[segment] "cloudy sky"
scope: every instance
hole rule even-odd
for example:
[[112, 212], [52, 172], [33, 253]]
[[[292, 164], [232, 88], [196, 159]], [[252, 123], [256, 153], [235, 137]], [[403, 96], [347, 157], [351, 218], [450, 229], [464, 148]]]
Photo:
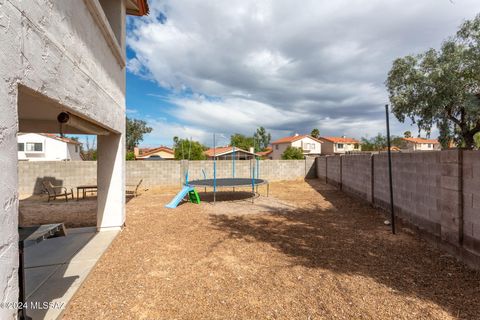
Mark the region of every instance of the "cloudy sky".
[[[141, 18], [129, 17], [127, 29], [127, 112], [130, 117], [146, 120], [154, 130], [144, 138], [143, 146], [172, 145], [172, 136], [189, 137], [209, 144], [214, 132], [227, 136], [236, 132], [251, 135], [258, 126], [264, 126], [276, 138], [296, 133], [308, 133], [317, 126], [322, 135], [345, 135], [358, 138], [384, 132], [384, 104], [389, 102], [384, 83], [392, 62], [397, 57], [421, 52], [431, 47], [438, 48], [442, 41], [453, 34], [462, 21], [473, 18], [480, 10], [480, 2], [476, 0], [317, 0], [308, 1], [258, 0], [227, 1], [223, 0], [149, 0], [151, 15]], [[393, 134], [401, 134], [407, 129], [417, 134], [416, 128], [393, 121]]]

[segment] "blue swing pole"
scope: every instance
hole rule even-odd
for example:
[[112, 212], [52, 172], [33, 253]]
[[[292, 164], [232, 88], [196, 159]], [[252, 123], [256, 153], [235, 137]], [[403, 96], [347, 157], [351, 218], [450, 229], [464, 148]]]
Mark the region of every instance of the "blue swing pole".
[[235, 178], [235, 159], [236, 155], [235, 150], [235, 146], [233, 143], [232, 156], [232, 177]]
[[214, 154], [214, 158], [213, 173], [213, 186], [214, 196], [213, 194], [214, 200], [214, 205], [216, 201], [216, 147], [215, 132], [213, 135]]

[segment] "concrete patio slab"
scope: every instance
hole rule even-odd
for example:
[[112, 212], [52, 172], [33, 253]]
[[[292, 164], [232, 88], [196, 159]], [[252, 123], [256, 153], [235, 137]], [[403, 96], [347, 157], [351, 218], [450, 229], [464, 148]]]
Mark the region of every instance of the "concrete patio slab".
[[35, 245], [29, 246], [26, 250], [25, 258], [26, 262], [26, 284], [27, 302], [35, 304], [35, 308], [27, 309], [27, 314], [34, 319], [56, 319], [60, 317], [69, 302], [93, 268], [98, 260], [117, 236], [120, 231], [110, 231], [96, 232], [95, 228], [68, 229], [66, 237], [49, 239]]

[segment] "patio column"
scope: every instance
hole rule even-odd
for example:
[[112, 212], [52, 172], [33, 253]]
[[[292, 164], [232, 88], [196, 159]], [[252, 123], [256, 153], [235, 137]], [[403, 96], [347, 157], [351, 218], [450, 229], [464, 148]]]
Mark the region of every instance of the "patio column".
[[125, 154], [124, 139], [121, 134], [110, 133], [109, 135], [102, 136], [98, 135], [97, 154], [97, 173], [98, 195], [97, 222], [97, 230], [113, 229], [118, 229], [122, 227], [125, 221]]

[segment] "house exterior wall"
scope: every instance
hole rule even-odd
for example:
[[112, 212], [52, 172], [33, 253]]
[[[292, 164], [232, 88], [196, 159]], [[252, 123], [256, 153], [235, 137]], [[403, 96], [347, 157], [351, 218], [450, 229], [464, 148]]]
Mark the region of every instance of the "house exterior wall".
[[420, 143], [416, 143], [409, 141], [408, 140], [406, 144], [408, 152], [409, 151], [427, 151], [440, 150], [440, 145], [438, 144]]
[[322, 144], [308, 137], [306, 137], [293, 142], [277, 144], [273, 145], [273, 152], [268, 156], [275, 160], [280, 160], [285, 150], [290, 146], [300, 148], [301, 148], [305, 151], [303, 152], [305, 156], [316, 156], [321, 154], [322, 150]]
[[47, 137], [39, 134], [30, 133], [28, 134], [23, 134], [18, 136], [18, 143], [42, 143], [43, 150], [40, 152], [30, 152], [25, 149], [24, 151], [18, 151], [18, 157], [20, 160], [39, 161], [50, 161], [73, 160], [81, 160], [79, 147], [75, 148], [76, 144], [71, 144]]
[[[95, 20], [86, 5], [86, 1], [72, 0], [55, 1], [37, 0], [24, 1], [18, 0], [5, 0], [0, 2], [0, 78], [0, 115], [0, 165], [3, 171], [0, 187], [0, 254], [2, 267], [0, 271], [0, 301], [16, 303], [18, 298], [18, 279], [17, 275], [18, 261], [18, 184], [17, 167], [18, 163], [17, 138], [19, 127], [17, 108], [19, 88], [25, 87], [51, 99], [80, 115], [102, 124], [107, 128], [123, 135], [125, 118], [125, 75], [124, 64], [119, 64]], [[0, 319], [15, 319], [17, 310], [1, 308]], [[123, 183], [119, 183], [118, 189], [123, 191]], [[124, 165], [120, 164], [120, 168], [115, 169], [122, 171]], [[123, 1], [119, 1], [118, 6], [124, 6]]]
[[338, 148], [338, 143], [334, 143], [330, 141], [323, 140], [322, 149], [322, 154], [326, 155], [339, 154], [343, 154], [348, 152], [357, 151], [361, 151], [361, 147], [360, 144], [356, 150], [355, 147], [356, 144], [352, 143], [341, 143], [343, 144], [343, 148], [342, 149]]
[[284, 143], [280, 144], [277, 144], [273, 145], [273, 149], [271, 155], [271, 156], [273, 160], [280, 160], [282, 159], [282, 155], [287, 148], [287, 147], [291, 145], [290, 143]]

